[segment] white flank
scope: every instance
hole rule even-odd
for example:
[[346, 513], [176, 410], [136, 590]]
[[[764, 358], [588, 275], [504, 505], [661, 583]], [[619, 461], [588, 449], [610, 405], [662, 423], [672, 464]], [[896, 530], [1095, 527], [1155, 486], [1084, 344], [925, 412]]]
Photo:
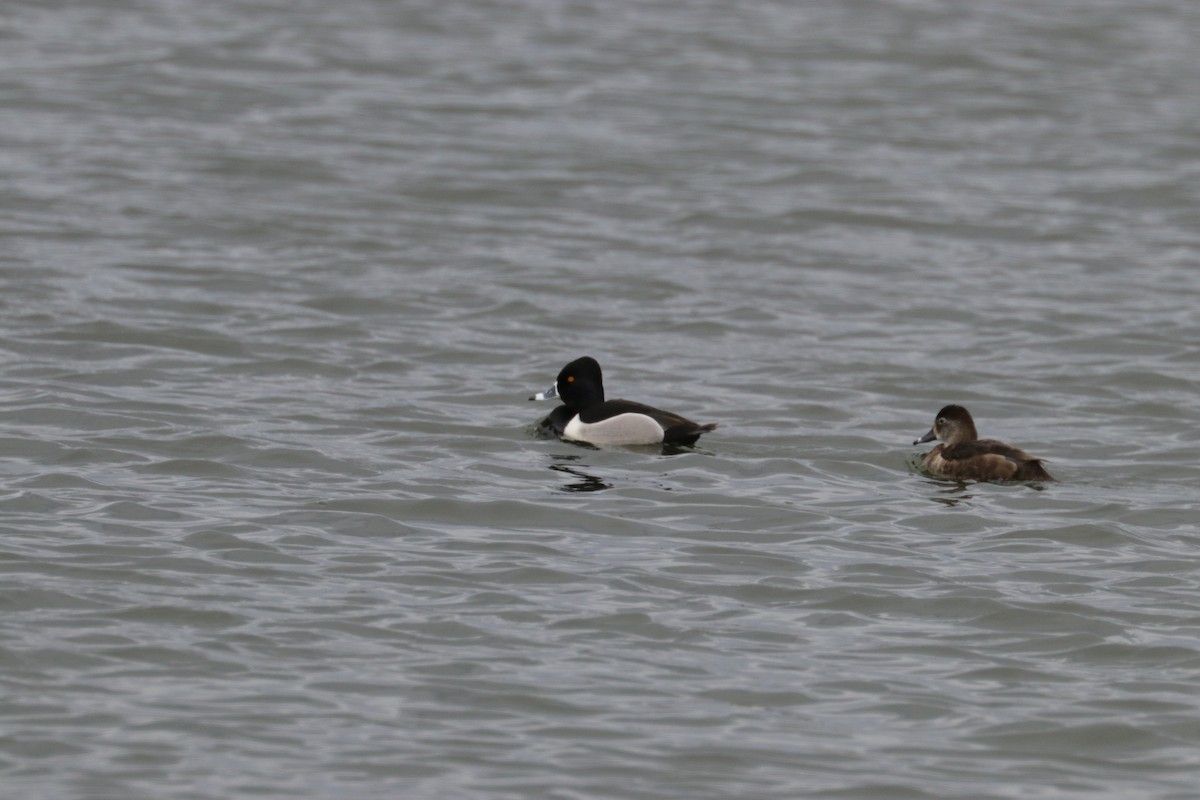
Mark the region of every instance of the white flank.
[[576, 414], [566, 426], [562, 435], [564, 439], [588, 443], [599, 446], [633, 445], [642, 444], [655, 444], [663, 442], [664, 428], [656, 421], [647, 415], [638, 413], [625, 413], [596, 423], [583, 423]]

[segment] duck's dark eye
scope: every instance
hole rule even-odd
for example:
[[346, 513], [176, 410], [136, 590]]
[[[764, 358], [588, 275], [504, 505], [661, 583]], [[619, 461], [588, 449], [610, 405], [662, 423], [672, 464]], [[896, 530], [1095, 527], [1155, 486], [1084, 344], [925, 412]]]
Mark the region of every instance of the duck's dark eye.
[[941, 418], [939, 417], [936, 421], [937, 426], [938, 425], [942, 425], [946, 424], [946, 422], [945, 418]]

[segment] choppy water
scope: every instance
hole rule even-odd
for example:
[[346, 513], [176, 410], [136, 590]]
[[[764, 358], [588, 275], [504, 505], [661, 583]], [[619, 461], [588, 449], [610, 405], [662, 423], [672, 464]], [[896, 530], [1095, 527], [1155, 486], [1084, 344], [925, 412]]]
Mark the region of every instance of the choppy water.
[[[435, 2], [39, 2], [9, 2], [0, 21], [0, 447], [0, 786], [16, 798], [1195, 798], [1200, 777], [1200, 143], [1199, 6], [1188, 0], [1149, 2]], [[533, 426], [549, 409], [524, 400], [585, 352], [604, 362], [609, 391], [722, 425], [688, 451], [595, 450], [538, 438]], [[911, 443], [950, 401], [970, 406], [982, 431], [1048, 457], [1056, 485], [955, 485], [916, 474]]]

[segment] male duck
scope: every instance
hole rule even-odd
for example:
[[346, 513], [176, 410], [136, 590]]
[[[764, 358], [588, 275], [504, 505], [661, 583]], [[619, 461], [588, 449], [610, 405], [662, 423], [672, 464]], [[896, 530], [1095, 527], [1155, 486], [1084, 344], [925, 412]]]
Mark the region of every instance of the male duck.
[[1051, 481], [1055, 480], [1043, 466], [1042, 461], [1017, 448], [995, 440], [979, 440], [971, 414], [960, 405], [947, 405], [939, 411], [932, 429], [913, 444], [925, 443], [936, 439], [942, 441], [923, 457], [923, 466], [929, 472], [940, 477], [959, 480], [978, 480]]
[[628, 400], [605, 400], [600, 364], [592, 357], [582, 357], [568, 364], [560, 371], [554, 384], [546, 391], [533, 396], [529, 400], [541, 400], [560, 397], [564, 405], [555, 409], [545, 422], [563, 439], [602, 446], [657, 444], [694, 444], [701, 434], [716, 429], [716, 424], [699, 424], [676, 414]]

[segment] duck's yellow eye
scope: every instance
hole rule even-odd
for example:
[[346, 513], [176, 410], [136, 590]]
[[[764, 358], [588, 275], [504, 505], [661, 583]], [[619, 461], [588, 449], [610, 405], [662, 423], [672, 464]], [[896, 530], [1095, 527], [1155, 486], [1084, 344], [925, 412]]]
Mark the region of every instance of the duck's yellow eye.
[[566, 380], [567, 380], [568, 383], [575, 381], [574, 376], [567, 376]]

